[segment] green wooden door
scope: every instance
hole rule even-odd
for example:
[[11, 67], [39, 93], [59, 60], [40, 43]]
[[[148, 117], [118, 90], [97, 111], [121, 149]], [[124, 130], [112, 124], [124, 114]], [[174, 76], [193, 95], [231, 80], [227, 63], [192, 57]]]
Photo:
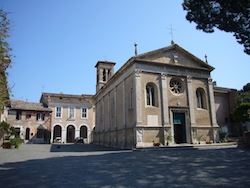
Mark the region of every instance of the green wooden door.
[[185, 117], [185, 113], [174, 113], [173, 116], [174, 133], [174, 135], [175, 143], [179, 144], [180, 143], [186, 143], [186, 130]]

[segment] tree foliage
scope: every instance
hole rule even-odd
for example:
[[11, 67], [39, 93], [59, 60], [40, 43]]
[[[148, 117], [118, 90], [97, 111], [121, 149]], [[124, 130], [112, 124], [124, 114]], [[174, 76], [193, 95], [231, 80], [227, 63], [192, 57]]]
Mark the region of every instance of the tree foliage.
[[10, 53], [12, 49], [10, 48], [9, 44], [6, 40], [9, 36], [9, 32], [10, 28], [9, 27], [10, 23], [8, 19], [7, 18], [8, 13], [7, 13], [0, 9], [0, 112], [3, 110], [4, 106], [8, 100], [9, 98], [9, 90], [7, 80], [7, 73], [6, 71], [8, 67], [9, 69], [11, 62], [11, 57]]
[[14, 135], [16, 131], [15, 132], [15, 128], [10, 126], [10, 124], [4, 121], [2, 122], [0, 122], [0, 140], [1, 138], [5, 138], [9, 139], [10, 136]]
[[238, 42], [244, 46], [244, 52], [250, 55], [250, 38], [249, 40], [250, 34], [250, 0], [184, 0], [183, 7], [183, 9], [187, 11], [186, 19], [197, 24], [196, 28], [205, 32], [209, 33], [214, 32], [214, 28], [217, 28], [226, 32], [232, 32]]
[[233, 115], [234, 120], [238, 122], [242, 122], [249, 121], [250, 111], [250, 83], [249, 83], [245, 85], [242, 90], [238, 91], [237, 104], [235, 109]]

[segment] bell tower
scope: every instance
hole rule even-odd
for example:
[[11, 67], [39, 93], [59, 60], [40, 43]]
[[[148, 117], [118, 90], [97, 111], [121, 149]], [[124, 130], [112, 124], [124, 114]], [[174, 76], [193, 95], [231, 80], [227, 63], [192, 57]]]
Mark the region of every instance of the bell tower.
[[96, 92], [98, 92], [103, 86], [104, 85], [105, 85], [114, 74], [114, 67], [116, 63], [112, 62], [104, 61], [98, 61], [95, 67], [96, 67]]

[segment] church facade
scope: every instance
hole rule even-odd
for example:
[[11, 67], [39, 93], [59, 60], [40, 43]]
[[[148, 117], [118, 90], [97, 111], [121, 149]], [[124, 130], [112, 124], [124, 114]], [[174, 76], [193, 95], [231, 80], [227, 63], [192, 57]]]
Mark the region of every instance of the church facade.
[[114, 71], [115, 62], [98, 61], [96, 65], [97, 76], [95, 100], [96, 116], [96, 121], [94, 133], [94, 143], [109, 146], [126, 148], [137, 147], [147, 147], [157, 143], [164, 145], [173, 143], [177, 144], [184, 143], [197, 143], [200, 136], [202, 142], [219, 142], [218, 127], [216, 117], [213, 84], [211, 76], [211, 72], [214, 68], [206, 62], [199, 59], [178, 45], [173, 43], [166, 47], [131, 57], [115, 74]]

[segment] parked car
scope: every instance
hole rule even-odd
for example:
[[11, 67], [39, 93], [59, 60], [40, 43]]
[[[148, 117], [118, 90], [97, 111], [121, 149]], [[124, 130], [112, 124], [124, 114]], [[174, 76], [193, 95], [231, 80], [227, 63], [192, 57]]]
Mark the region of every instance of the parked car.
[[80, 143], [84, 144], [84, 138], [82, 137], [76, 137], [74, 142], [75, 144]]
[[61, 143], [61, 137], [57, 137], [54, 139], [54, 143]]

